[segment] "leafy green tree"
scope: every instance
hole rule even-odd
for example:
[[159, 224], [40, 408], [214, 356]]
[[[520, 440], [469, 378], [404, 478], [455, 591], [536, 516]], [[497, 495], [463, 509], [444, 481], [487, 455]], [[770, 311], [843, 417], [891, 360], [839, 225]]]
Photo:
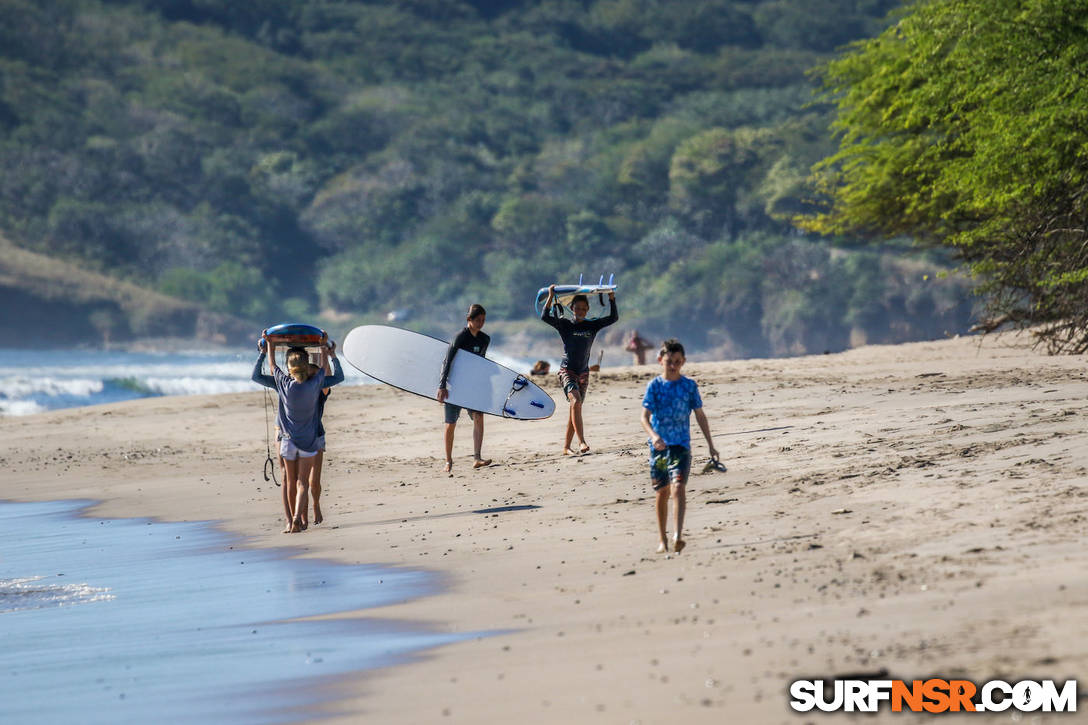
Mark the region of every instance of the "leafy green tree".
[[1088, 351], [1088, 233], [1085, 229], [1085, 193], [1088, 189], [1088, 126], [1084, 122], [1088, 99], [1088, 18], [1080, 1], [1025, 2], [1018, 0], [964, 0], [953, 3], [928, 0], [913, 4], [902, 19], [875, 39], [861, 42], [822, 70], [826, 87], [838, 108], [839, 151], [816, 167], [816, 184], [830, 201], [825, 213], [808, 216], [802, 224], [816, 231], [890, 237], [908, 234], [924, 243], [950, 246], [981, 283], [989, 304], [988, 330], [1006, 322], [1043, 325], [1037, 333], [1052, 351]]

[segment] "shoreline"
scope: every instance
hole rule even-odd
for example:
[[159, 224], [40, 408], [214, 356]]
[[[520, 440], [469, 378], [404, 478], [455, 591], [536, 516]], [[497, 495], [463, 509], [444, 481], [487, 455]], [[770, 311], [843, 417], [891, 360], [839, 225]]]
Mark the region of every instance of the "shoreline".
[[[83, 498], [42, 502], [0, 502], [5, 538], [0, 585], [0, 613], [12, 627], [0, 657], [2, 712], [16, 722], [85, 720], [91, 722], [199, 719], [205, 722], [263, 723], [277, 710], [304, 710], [322, 702], [312, 693], [329, 681], [410, 660], [419, 651], [458, 640], [415, 623], [344, 614], [355, 608], [393, 605], [441, 593], [442, 574], [411, 568], [349, 567], [331, 560], [295, 559], [291, 547], [251, 548], [244, 539], [210, 521], [166, 522], [141, 517], [116, 519], [91, 515], [95, 502]], [[57, 682], [65, 683], [63, 698], [57, 698]]]
[[[539, 423], [487, 419], [484, 453], [498, 464], [475, 472], [469, 469], [471, 426], [458, 426], [453, 479], [440, 472], [441, 416], [435, 404], [381, 385], [335, 389], [325, 414], [329, 441], [322, 506], [328, 522], [301, 534], [281, 535], [279, 488], [262, 480], [264, 421], [260, 392], [181, 398], [153, 398], [0, 420], [9, 448], [0, 458], [12, 471], [4, 498], [28, 500], [71, 497], [104, 498], [96, 516], [152, 516], [172, 521], [216, 520], [254, 546], [297, 548], [297, 556], [437, 570], [449, 579], [446, 593], [365, 612], [365, 616], [422, 622], [437, 632], [510, 632], [429, 650], [406, 664], [356, 674], [332, 687], [343, 697], [319, 708], [336, 722], [497, 722], [515, 715], [526, 723], [662, 721], [679, 716], [693, 722], [800, 722], [788, 705], [788, 682], [813, 676], [885, 670], [892, 676], [963, 675], [968, 679], [1088, 676], [1088, 624], [1083, 617], [1088, 559], [1078, 544], [1088, 512], [1088, 439], [1084, 357], [1045, 357], [1014, 335], [861, 348], [833, 355], [688, 364], [683, 372], [699, 381], [716, 446], [730, 471], [697, 476], [707, 451], [695, 429], [684, 554], [659, 557], [638, 412], [643, 389], [658, 367], [606, 367], [591, 384], [585, 415], [592, 455], [570, 459], [558, 455], [565, 411]], [[875, 721], [912, 721], [909, 715], [882, 713]], [[974, 722], [1007, 720], [1007, 714], [971, 717]]]

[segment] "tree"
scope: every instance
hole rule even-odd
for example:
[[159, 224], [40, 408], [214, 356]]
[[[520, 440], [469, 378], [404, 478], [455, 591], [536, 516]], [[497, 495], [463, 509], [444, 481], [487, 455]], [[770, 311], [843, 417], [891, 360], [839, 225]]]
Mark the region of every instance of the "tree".
[[989, 313], [982, 329], [995, 329], [1005, 322], [1022, 326], [1042, 324], [1035, 332], [1051, 351], [1088, 352], [1088, 240], [1086, 198], [1088, 190], [1088, 20], [1082, 0], [958, 0], [954, 2], [926, 0], [914, 4], [902, 19], [876, 38], [858, 44], [822, 69], [826, 92], [837, 105], [838, 152], [815, 166], [814, 184], [829, 200], [824, 211], [798, 220], [808, 230], [882, 237], [910, 235], [922, 243], [952, 247], [981, 285]]

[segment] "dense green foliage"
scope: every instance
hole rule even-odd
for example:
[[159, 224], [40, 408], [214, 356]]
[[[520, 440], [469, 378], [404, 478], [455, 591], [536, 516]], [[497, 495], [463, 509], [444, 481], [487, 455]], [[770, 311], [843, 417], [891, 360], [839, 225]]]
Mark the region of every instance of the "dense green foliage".
[[418, 319], [449, 324], [471, 300], [485, 303], [494, 319], [526, 318], [537, 287], [605, 272], [620, 280], [625, 326], [636, 322], [652, 335], [677, 334], [732, 355], [781, 354], [846, 347], [850, 340], [896, 340], [963, 329], [970, 309], [962, 285], [931, 281], [940, 263], [909, 261], [901, 244], [878, 250], [843, 249], [798, 234], [787, 219], [809, 209], [804, 180], [811, 165], [832, 151], [828, 105], [814, 105], [807, 71], [845, 43], [880, 32], [894, 0], [433, 0], [0, 0], [0, 228], [19, 244], [219, 309], [263, 321], [336, 312], [365, 317], [405, 308]]
[[1053, 351], [1088, 352], [1088, 54], [1088, 6], [1081, 0], [960, 0], [953, 2], [929, 0], [914, 4], [899, 22], [874, 39], [863, 42], [825, 68], [828, 91], [837, 99], [841, 149], [817, 167], [821, 185], [832, 201], [828, 210], [809, 217], [808, 227], [827, 232], [902, 235], [953, 248], [980, 280], [989, 304], [991, 328], [1005, 322], [1043, 324], [1038, 333]]

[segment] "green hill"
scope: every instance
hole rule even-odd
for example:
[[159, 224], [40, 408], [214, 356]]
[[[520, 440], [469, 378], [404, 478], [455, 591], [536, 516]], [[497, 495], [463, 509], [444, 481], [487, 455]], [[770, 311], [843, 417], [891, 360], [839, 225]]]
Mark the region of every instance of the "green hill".
[[[680, 335], [701, 347], [740, 357], [844, 348], [854, 339], [893, 341], [960, 331], [970, 322], [971, 302], [965, 283], [938, 279], [944, 259], [915, 257], [907, 245], [878, 249], [801, 235], [787, 220], [810, 207], [807, 169], [832, 150], [828, 107], [814, 104], [808, 70], [845, 43], [880, 32], [892, 0], [512, 0], [505, 2], [442, 0], [248, 0], [0, 0], [0, 163], [0, 229], [21, 247], [258, 324], [286, 318], [374, 318], [396, 308], [422, 326], [455, 324], [470, 301], [483, 302], [493, 319], [526, 319], [534, 290], [550, 282], [614, 272], [621, 285], [623, 321], [651, 336]], [[129, 334], [140, 334], [142, 322], [121, 308]]]
[[232, 343], [253, 336], [253, 329], [240, 320], [158, 293], [128, 282], [83, 269], [74, 264], [17, 248], [0, 236], [0, 305], [6, 312], [0, 319], [0, 338], [10, 345], [108, 344], [134, 338], [198, 338], [207, 343]]

